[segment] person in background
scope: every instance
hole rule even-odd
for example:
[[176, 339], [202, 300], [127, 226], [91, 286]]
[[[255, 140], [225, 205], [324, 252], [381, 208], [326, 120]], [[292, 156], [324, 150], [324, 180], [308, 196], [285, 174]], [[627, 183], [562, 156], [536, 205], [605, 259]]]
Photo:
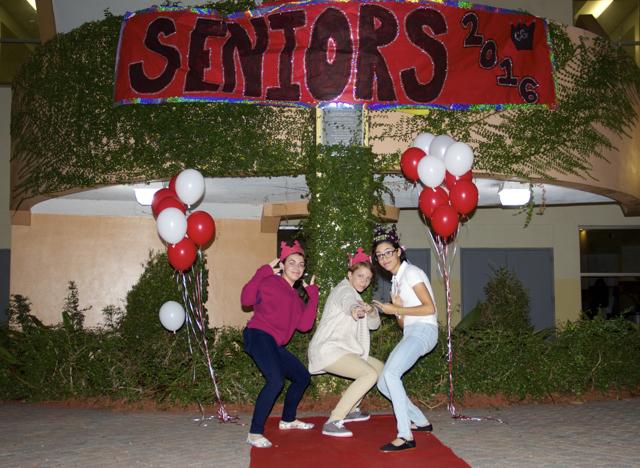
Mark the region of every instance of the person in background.
[[379, 228], [374, 235], [373, 251], [374, 259], [383, 270], [392, 274], [392, 303], [381, 303], [375, 300], [373, 304], [386, 314], [395, 315], [399, 324], [403, 329], [403, 337], [392, 351], [387, 360], [378, 382], [378, 388], [392, 403], [397, 423], [397, 438], [380, 448], [384, 452], [396, 452], [415, 449], [416, 445], [412, 431], [430, 432], [433, 428], [426, 417], [418, 407], [409, 400], [403, 385], [401, 378], [421, 357], [433, 350], [437, 343], [438, 335], [438, 325], [432, 289], [428, 278], [424, 271], [408, 262], [404, 251], [401, 247], [394, 225], [388, 232]]
[[243, 331], [244, 349], [253, 359], [266, 381], [257, 398], [247, 442], [254, 447], [263, 448], [272, 447], [271, 442], [263, 435], [265, 423], [278, 396], [282, 391], [285, 378], [292, 381], [285, 396], [282, 416], [279, 426], [280, 431], [295, 429], [308, 430], [313, 428], [313, 424], [296, 419], [297, 407], [310, 381], [310, 374], [306, 368], [286, 347], [296, 330], [306, 332], [312, 328], [317, 313], [318, 297], [318, 290], [313, 276], [308, 285], [302, 281], [308, 297], [306, 304], [300, 297], [294, 285], [301, 280], [305, 270], [305, 260], [304, 251], [296, 240], [291, 247], [282, 241], [280, 258], [259, 268], [251, 279], [243, 288], [241, 294], [241, 302], [243, 306], [253, 306], [254, 314]]
[[332, 289], [325, 305], [319, 325], [309, 345], [309, 370], [311, 374], [327, 373], [354, 380], [344, 393], [321, 430], [324, 435], [338, 437], [350, 437], [354, 434], [345, 427], [344, 423], [369, 420], [369, 414], [361, 411], [358, 406], [363, 397], [376, 384], [384, 363], [369, 355], [370, 341], [369, 330], [377, 329], [380, 324], [380, 318], [377, 310], [369, 304], [364, 303], [360, 295], [370, 284], [373, 277], [373, 268], [370, 257], [364, 253], [363, 248], [358, 248], [354, 256], [349, 256], [349, 265], [346, 278]]

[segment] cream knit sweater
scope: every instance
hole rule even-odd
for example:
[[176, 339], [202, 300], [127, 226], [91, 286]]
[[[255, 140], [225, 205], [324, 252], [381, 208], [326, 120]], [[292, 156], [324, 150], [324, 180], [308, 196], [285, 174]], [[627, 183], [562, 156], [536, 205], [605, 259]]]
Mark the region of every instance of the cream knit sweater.
[[362, 319], [355, 321], [351, 314], [352, 307], [362, 300], [358, 292], [351, 286], [348, 279], [344, 279], [332, 290], [325, 305], [319, 325], [310, 343], [308, 351], [309, 363], [309, 373], [314, 374], [325, 373], [324, 368], [332, 364], [346, 354], [351, 353], [355, 354], [366, 360], [369, 355], [370, 341], [369, 330], [377, 329], [380, 325], [380, 318], [376, 310]]

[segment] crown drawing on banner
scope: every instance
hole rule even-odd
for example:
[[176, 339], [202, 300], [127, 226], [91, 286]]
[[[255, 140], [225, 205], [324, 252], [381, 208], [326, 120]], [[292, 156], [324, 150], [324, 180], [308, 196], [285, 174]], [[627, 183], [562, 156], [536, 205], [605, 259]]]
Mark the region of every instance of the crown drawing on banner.
[[351, 267], [359, 263], [366, 262], [371, 263], [371, 257], [365, 253], [361, 247], [359, 247], [354, 255], [351, 255], [347, 254], [347, 255], [349, 259], [349, 267]]
[[533, 50], [533, 38], [535, 30], [535, 24], [533, 21], [529, 26], [525, 23], [518, 23], [515, 25], [511, 25], [511, 38], [517, 50]]
[[399, 243], [399, 238], [395, 224], [392, 224], [390, 228], [388, 229], [381, 225], [377, 225], [374, 230], [373, 239], [374, 243], [378, 242], [387, 241], [393, 243]]
[[287, 245], [286, 242], [282, 241], [280, 246], [281, 248], [281, 253], [279, 259], [280, 261], [284, 261], [289, 255], [294, 254], [299, 254], [304, 256], [305, 252], [304, 251], [297, 240], [294, 241], [292, 246]]

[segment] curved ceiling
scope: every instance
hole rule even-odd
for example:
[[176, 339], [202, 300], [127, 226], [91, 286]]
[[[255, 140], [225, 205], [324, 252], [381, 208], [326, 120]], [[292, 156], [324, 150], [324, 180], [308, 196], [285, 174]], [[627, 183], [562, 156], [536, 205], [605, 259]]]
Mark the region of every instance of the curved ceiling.
[[[282, 203], [299, 201], [307, 198], [308, 190], [304, 176], [290, 177], [218, 178], [206, 178], [205, 197], [199, 206], [217, 217], [231, 219], [259, 219], [262, 214], [262, 205], [269, 203]], [[53, 198], [36, 204], [30, 212], [35, 213], [82, 215], [138, 216], [151, 214], [150, 207], [137, 204], [134, 188], [163, 188], [162, 181], [148, 184], [126, 185], [118, 185], [93, 189]], [[536, 204], [555, 205], [565, 205], [599, 203], [616, 203], [612, 199], [588, 192], [547, 184], [534, 185], [534, 200]], [[417, 207], [421, 186], [412, 184], [399, 175], [387, 175], [384, 180], [385, 185], [393, 192], [395, 203], [387, 196], [385, 202], [405, 209]], [[477, 178], [474, 180], [479, 190], [479, 207], [500, 206], [498, 191], [503, 181], [492, 179]]]

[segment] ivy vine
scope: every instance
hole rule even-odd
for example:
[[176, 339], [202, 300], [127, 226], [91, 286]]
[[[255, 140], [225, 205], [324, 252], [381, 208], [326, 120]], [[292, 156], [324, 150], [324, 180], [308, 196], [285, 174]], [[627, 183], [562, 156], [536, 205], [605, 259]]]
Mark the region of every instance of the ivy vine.
[[[619, 48], [601, 38], [589, 39], [582, 37], [579, 43], [573, 43], [562, 26], [551, 24], [552, 51], [555, 61], [555, 76], [558, 105], [553, 111], [538, 107], [515, 107], [502, 110], [461, 111], [431, 110], [425, 115], [404, 119], [398, 124], [390, 125], [382, 118], [376, 133], [410, 143], [418, 132], [426, 131], [436, 134], [449, 134], [457, 140], [471, 143], [475, 148], [475, 167], [481, 171], [519, 176], [524, 179], [551, 179], [551, 172], [589, 177], [593, 158], [602, 158], [603, 150], [616, 149], [596, 124], [620, 136], [632, 129], [638, 116], [635, 109], [640, 95], [640, 72], [632, 59]], [[399, 153], [379, 157], [379, 164], [384, 170], [397, 171]]]
[[14, 81], [11, 131], [14, 144], [12, 158], [19, 168], [18, 178], [13, 185], [13, 199], [17, 200], [74, 189], [109, 184], [166, 179], [185, 167], [196, 167], [206, 176], [298, 175], [305, 172], [308, 151], [315, 137], [314, 114], [310, 109], [281, 109], [273, 107], [219, 103], [169, 103], [158, 105], [113, 106], [113, 80], [117, 42], [122, 17], [107, 16], [103, 21], [88, 23], [43, 45], [22, 68]]

